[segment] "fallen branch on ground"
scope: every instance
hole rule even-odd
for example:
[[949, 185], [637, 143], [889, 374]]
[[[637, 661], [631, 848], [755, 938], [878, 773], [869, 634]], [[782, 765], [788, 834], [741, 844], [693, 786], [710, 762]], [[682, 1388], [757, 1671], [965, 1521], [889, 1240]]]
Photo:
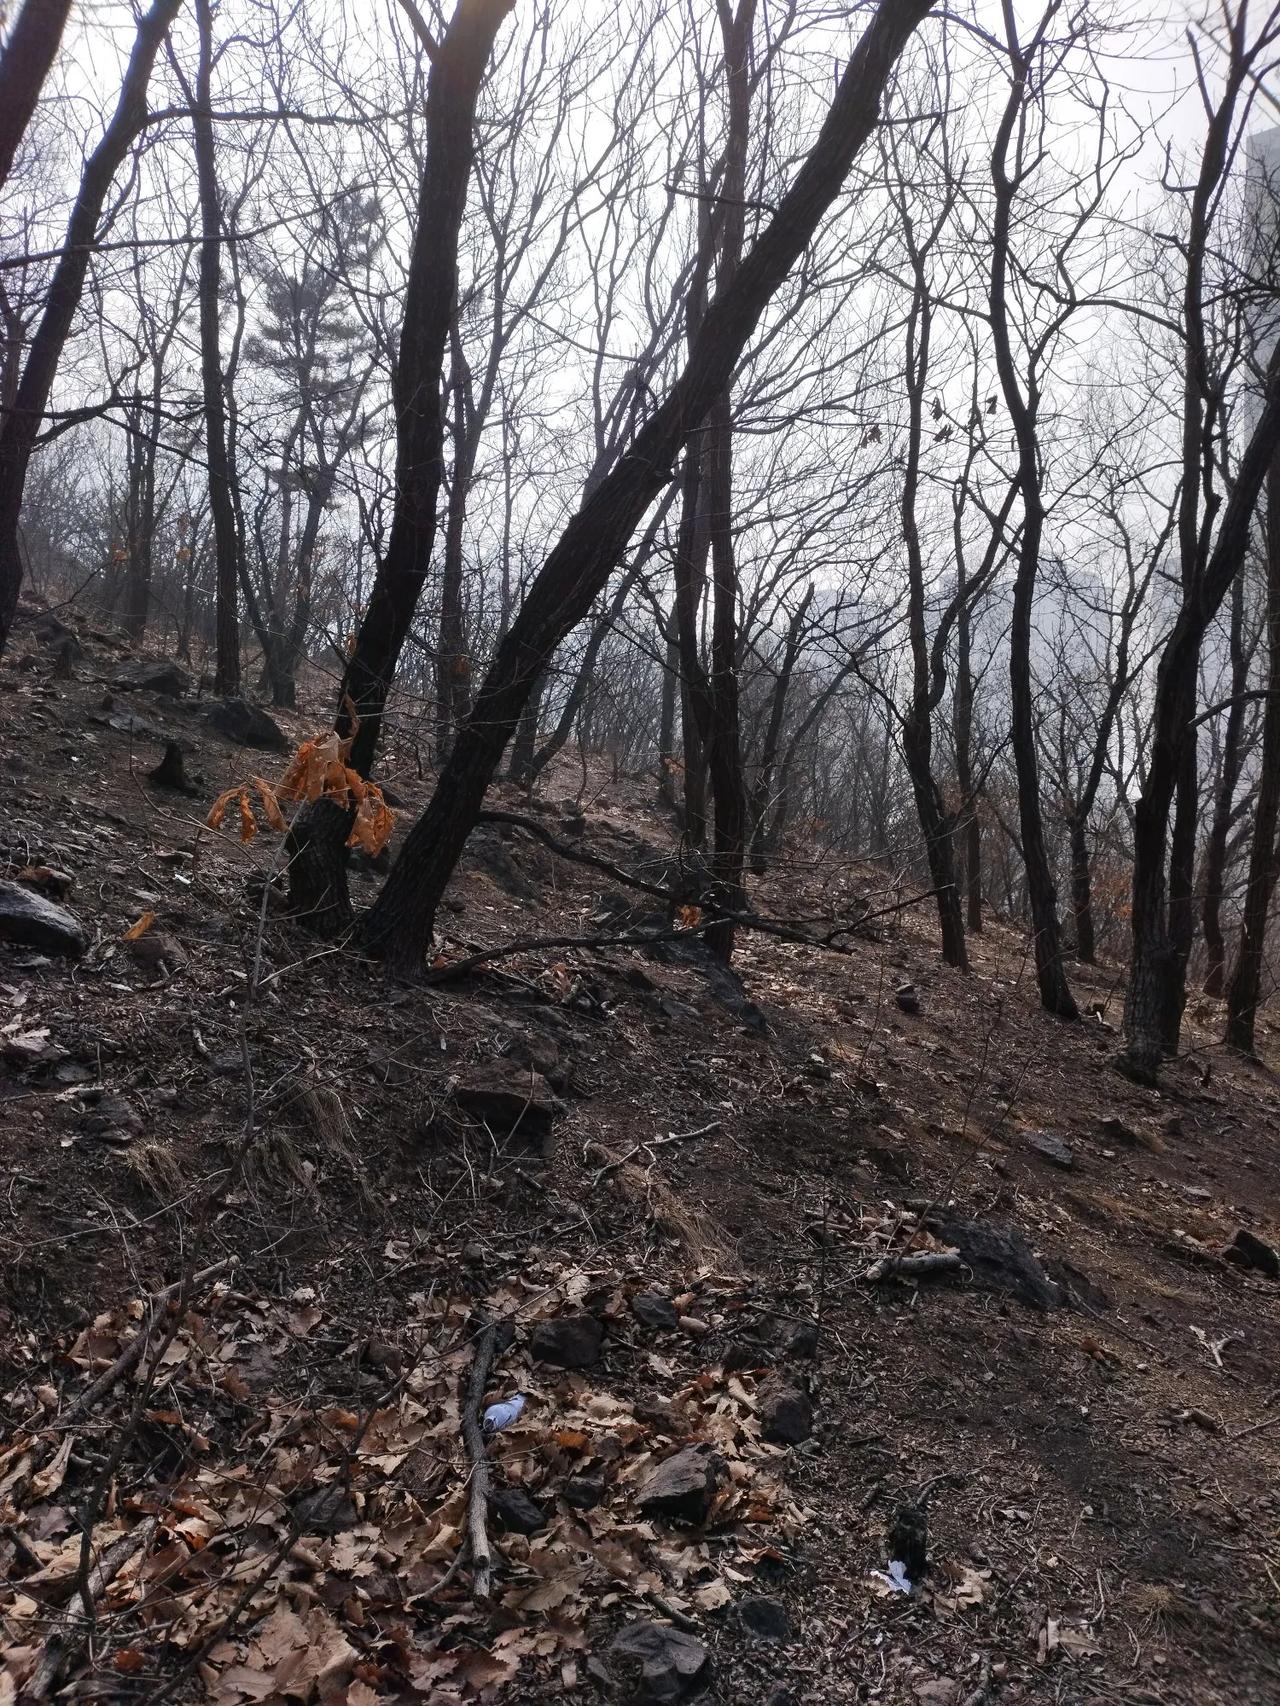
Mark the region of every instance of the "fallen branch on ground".
[[960, 1255], [955, 1252], [935, 1252], [887, 1254], [871, 1265], [862, 1277], [868, 1282], [876, 1282], [895, 1277], [908, 1277], [959, 1270], [963, 1265]]
[[[55, 1687], [61, 1675], [88, 1641], [94, 1622], [85, 1612], [78, 1594], [56, 1620], [46, 1640], [44, 1650], [24, 1690], [24, 1698], [37, 1702], [46, 1699]], [[130, 1558], [148, 1545], [157, 1527], [157, 1518], [149, 1517], [105, 1549], [90, 1573], [87, 1590], [90, 1601], [94, 1606]]]
[[477, 1599], [488, 1599], [491, 1589], [491, 1560], [487, 1524], [491, 1484], [490, 1467], [481, 1422], [481, 1407], [497, 1348], [499, 1327], [497, 1322], [488, 1322], [478, 1333], [462, 1411], [461, 1429], [470, 1469], [467, 1534], [472, 1573], [473, 1593]]

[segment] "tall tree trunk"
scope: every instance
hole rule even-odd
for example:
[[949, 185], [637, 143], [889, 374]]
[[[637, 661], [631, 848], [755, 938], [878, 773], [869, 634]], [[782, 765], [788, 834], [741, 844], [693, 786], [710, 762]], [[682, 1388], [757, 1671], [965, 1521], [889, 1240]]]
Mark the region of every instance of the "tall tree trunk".
[[209, 490], [215, 553], [215, 628], [216, 636], [215, 693], [226, 696], [239, 694], [240, 685], [238, 592], [241, 548], [234, 493], [235, 477], [228, 445], [225, 390], [220, 343], [220, 301], [222, 218], [216, 171], [211, 92], [213, 55], [212, 0], [194, 0], [200, 47], [194, 93], [193, 130], [201, 225], [198, 290], [202, 391]]
[[1203, 882], [1202, 927], [1207, 951], [1207, 967], [1203, 985], [1205, 993], [1218, 998], [1224, 993], [1226, 953], [1221, 921], [1221, 912], [1229, 839], [1233, 819], [1235, 795], [1244, 765], [1243, 735], [1246, 713], [1245, 693], [1248, 681], [1249, 659], [1244, 642], [1244, 577], [1238, 576], [1233, 584], [1229, 642], [1231, 666], [1230, 681], [1230, 703], [1224, 732], [1221, 771], [1205, 861]]
[[8, 42], [0, 59], [0, 189], [5, 185], [18, 148], [38, 102], [40, 91], [54, 60], [70, 9], [70, 0], [25, 0], [11, 30]]
[[953, 740], [956, 758], [957, 783], [963, 815], [964, 883], [967, 906], [967, 928], [972, 934], [982, 931], [981, 828], [977, 812], [972, 764], [974, 692], [971, 659], [971, 617], [966, 596], [963, 554], [957, 553], [959, 580], [957, 591], [959, 606], [956, 625], [957, 647], [953, 702]]
[[658, 752], [659, 769], [658, 784], [658, 799], [661, 806], [673, 810], [676, 804], [675, 781], [680, 772], [675, 747], [676, 698], [680, 677], [676, 606], [674, 602], [664, 618], [659, 612], [659, 636], [664, 649], [664, 664], [662, 680]]
[[680, 669], [680, 693], [683, 763], [682, 782], [685, 838], [693, 848], [701, 848], [705, 842], [707, 807], [706, 749], [711, 725], [710, 689], [699, 651], [698, 611], [705, 579], [709, 542], [701, 444], [690, 443], [686, 450], [681, 481], [682, 508], [675, 557], [675, 620]]
[[[444, 360], [455, 308], [459, 238], [474, 156], [475, 107], [481, 82], [499, 28], [514, 6], [514, 0], [460, 0], [441, 41], [432, 47], [426, 99], [426, 145], [406, 287], [403, 325], [392, 385], [397, 427], [395, 504], [390, 533], [341, 681], [335, 725], [343, 736], [353, 736], [349, 762], [363, 777], [371, 772], [387, 697], [431, 562], [443, 472], [444, 426], [441, 390]], [[343, 865], [331, 849], [322, 853], [320, 826], [295, 824], [297, 844], [290, 862], [290, 904], [320, 931], [335, 933], [352, 918]], [[336, 837], [340, 826], [329, 813], [323, 827], [329, 837]], [[359, 722], [354, 729], [347, 706], [353, 707]]]
[[20, 513], [28, 466], [71, 324], [81, 299], [85, 277], [96, 242], [97, 227], [110, 184], [147, 117], [146, 92], [157, 52], [182, 0], [156, 0], [139, 21], [115, 112], [102, 138], [86, 162], [60, 254], [11, 410], [0, 426], [0, 654], [7, 643], [21, 587], [23, 569], [19, 539]]
[[1267, 641], [1267, 693], [1264, 711], [1259, 785], [1239, 948], [1227, 995], [1226, 1042], [1250, 1054], [1254, 1051], [1256, 1014], [1261, 995], [1268, 916], [1280, 866], [1280, 850], [1277, 846], [1277, 823], [1280, 818], [1280, 454], [1272, 459], [1267, 481], [1266, 513]]
[[563, 637], [586, 616], [642, 516], [670, 475], [677, 457], [728, 385], [744, 346], [764, 309], [810, 239], [876, 122], [886, 78], [902, 49], [931, 7], [931, 0], [881, 0], [838, 85], [835, 98], [809, 153], [758, 240], [703, 317], [683, 371], [666, 398], [641, 426], [630, 447], [572, 518], [535, 579], [495, 658], [428, 806], [409, 835], [387, 882], [363, 925], [364, 941], [397, 971], [412, 972], [420, 966], [431, 936], [436, 909], [534, 682]]
[[1038, 381], [1034, 371], [1025, 374], [1025, 395], [1015, 367], [1008, 320], [1008, 283], [1011, 221], [1016, 180], [1009, 175], [1008, 150], [1029, 89], [1029, 56], [1018, 52], [1010, 0], [1005, 0], [1014, 83], [998, 128], [991, 161], [995, 195], [989, 299], [992, 338], [1003, 398], [1014, 428], [1023, 523], [1018, 549], [1010, 633], [1011, 738], [1018, 789], [1020, 836], [1025, 867], [1038, 983], [1043, 1008], [1061, 1018], [1074, 1019], [1079, 1015], [1065, 975], [1056, 892], [1045, 840], [1034, 722], [1034, 694], [1031, 655], [1031, 626], [1044, 522], [1037, 439]]
[[451, 330], [453, 376], [451, 434], [453, 442], [452, 472], [447, 504], [442, 559], [440, 623], [436, 667], [437, 756], [441, 763], [447, 755], [454, 732], [465, 716], [469, 701], [470, 661], [466, 646], [463, 605], [463, 546], [467, 498], [473, 474], [476, 443], [467, 418], [467, 377], [461, 340], [455, 323]]
[[1121, 1064], [1141, 1082], [1154, 1083], [1168, 1037], [1168, 981], [1177, 974], [1175, 948], [1170, 938], [1165, 907], [1165, 867], [1168, 824], [1194, 711], [1199, 655], [1203, 638], [1245, 557], [1259, 493], [1280, 440], [1280, 356], [1272, 356], [1262, 411], [1236, 470], [1236, 476], [1207, 564], [1191, 582], [1160, 657], [1152, 715], [1150, 760], [1143, 791], [1135, 809], [1131, 971], [1125, 1011], [1126, 1050]]

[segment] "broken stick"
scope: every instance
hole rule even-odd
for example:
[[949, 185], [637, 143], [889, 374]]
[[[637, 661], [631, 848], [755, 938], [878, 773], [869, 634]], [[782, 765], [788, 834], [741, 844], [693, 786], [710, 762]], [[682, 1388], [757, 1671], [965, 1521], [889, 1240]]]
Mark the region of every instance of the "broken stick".
[[472, 1571], [473, 1592], [476, 1598], [488, 1598], [491, 1590], [492, 1565], [487, 1526], [491, 1484], [490, 1466], [481, 1421], [481, 1408], [498, 1344], [499, 1323], [491, 1320], [481, 1327], [476, 1337], [474, 1355], [463, 1404], [461, 1428], [470, 1469], [467, 1535]]
[[864, 1277], [868, 1282], [875, 1282], [894, 1277], [906, 1277], [959, 1270], [962, 1265], [961, 1257], [956, 1252], [918, 1252], [898, 1255], [891, 1253], [874, 1262], [866, 1271]]
[[[23, 1692], [23, 1699], [38, 1703], [47, 1698], [63, 1673], [87, 1643], [94, 1624], [77, 1597], [57, 1618], [48, 1636], [41, 1656]], [[134, 1529], [116, 1540], [101, 1553], [88, 1578], [88, 1598], [94, 1608], [125, 1564], [139, 1551], [149, 1545], [157, 1526], [157, 1519], [149, 1516]]]

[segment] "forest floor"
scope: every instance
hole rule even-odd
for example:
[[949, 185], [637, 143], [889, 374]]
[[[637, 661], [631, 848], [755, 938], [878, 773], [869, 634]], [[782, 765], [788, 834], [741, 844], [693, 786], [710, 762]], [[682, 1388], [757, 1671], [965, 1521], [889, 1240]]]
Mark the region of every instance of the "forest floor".
[[[28, 621], [0, 669], [0, 857], [29, 884], [60, 888], [91, 939], [79, 960], [0, 944], [0, 1265], [0, 1706], [26, 1698], [303, 1702], [629, 1700], [997, 1706], [1015, 1702], [1260, 1703], [1280, 1699], [1280, 1280], [1221, 1257], [1241, 1227], [1280, 1246], [1280, 1086], [1271, 1070], [1216, 1049], [1212, 1003], [1190, 1014], [1187, 1053], [1148, 1091], [1116, 1073], [1119, 968], [1077, 972], [1077, 990], [1101, 1015], [1068, 1027], [1037, 1010], [1023, 935], [995, 922], [975, 942], [970, 976], [941, 968], [926, 907], [873, 919], [836, 954], [751, 933], [726, 978], [691, 939], [638, 947], [530, 950], [449, 982], [406, 988], [278, 916], [265, 885], [281, 844], [201, 827], [221, 787], [284, 765], [214, 734], [198, 703], [120, 687], [131, 657], [109, 631], [76, 625], [82, 651], [58, 680], [54, 647]], [[514, 939], [661, 927], [651, 903], [507, 825], [476, 833], [443, 913], [443, 961]], [[559, 839], [652, 878], [675, 848], [646, 783], [565, 770], [533, 805], [505, 789], [494, 803], [534, 816]], [[752, 904], [778, 918], [876, 911], [902, 897], [885, 874], [794, 843], [781, 869], [753, 885]], [[478, 1599], [462, 1546], [473, 1475], [459, 1421], [478, 1353], [487, 1402], [523, 1392], [523, 1414], [491, 1439], [493, 1593]], [[148, 780], [166, 736], [180, 740], [201, 792], [188, 799]], [[431, 783], [393, 742], [385, 771], [407, 825]], [[951, 1271], [873, 1277], [882, 1256], [959, 1248]], [[920, 1543], [914, 1509], [927, 1517], [927, 1570], [897, 1593], [887, 1565]], [[323, 724], [321, 699], [281, 721], [292, 742]]]

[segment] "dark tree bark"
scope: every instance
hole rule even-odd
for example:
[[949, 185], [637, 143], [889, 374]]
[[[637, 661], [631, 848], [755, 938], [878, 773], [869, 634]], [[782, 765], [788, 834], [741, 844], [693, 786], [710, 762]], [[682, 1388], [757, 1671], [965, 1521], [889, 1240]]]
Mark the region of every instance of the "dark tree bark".
[[0, 59], [0, 189], [6, 181], [18, 148], [38, 102], [40, 91], [54, 60], [70, 9], [70, 0], [25, 0], [10, 33], [9, 40]]
[[215, 692], [225, 696], [238, 695], [240, 685], [238, 588], [240, 583], [242, 542], [237, 514], [236, 479], [228, 440], [226, 398], [220, 343], [220, 293], [223, 222], [217, 179], [212, 110], [212, 0], [196, 0], [199, 52], [193, 104], [193, 131], [201, 225], [198, 273], [198, 291], [202, 394], [215, 560], [215, 629], [216, 637]]
[[1235, 795], [1245, 763], [1243, 736], [1247, 709], [1246, 691], [1250, 659], [1244, 636], [1244, 577], [1238, 575], [1233, 585], [1229, 640], [1231, 670], [1228, 713], [1223, 736], [1222, 764], [1205, 860], [1203, 881], [1202, 926], [1207, 953], [1207, 964], [1203, 987], [1207, 996], [1222, 997], [1225, 984], [1226, 946], [1221, 924], [1221, 913], [1230, 834], [1234, 819]]
[[436, 662], [437, 730], [437, 756], [442, 761], [447, 755], [453, 732], [466, 715], [470, 694], [470, 660], [466, 644], [463, 602], [463, 545], [467, 499], [473, 475], [478, 439], [469, 419], [469, 382], [461, 340], [456, 325], [451, 328], [452, 366], [451, 432], [453, 451], [442, 558], [439, 640]]
[[[348, 762], [364, 777], [372, 770], [388, 693], [432, 560], [444, 458], [443, 367], [455, 308], [458, 243], [474, 156], [474, 106], [498, 31], [515, 0], [460, 0], [441, 41], [431, 44], [426, 103], [426, 146], [406, 288], [403, 326], [393, 379], [397, 432], [395, 503], [390, 533], [340, 684], [335, 725], [342, 736], [352, 735], [349, 703], [359, 716]], [[352, 918], [343, 863], [332, 850], [321, 856], [321, 825], [300, 826], [290, 863], [290, 903], [294, 912], [330, 932], [344, 927]], [[337, 822], [325, 821], [328, 834], [337, 836]]]
[[139, 22], [116, 109], [102, 139], [87, 160], [45, 304], [11, 408], [0, 427], [0, 653], [5, 648], [19, 596], [23, 571], [19, 540], [20, 511], [29, 462], [69, 331], [80, 300], [101, 214], [110, 185], [147, 117], [146, 91], [158, 50], [182, 0], [155, 0]]
[[882, 0], [840, 79], [835, 97], [813, 146], [760, 236], [704, 316], [683, 371], [668, 395], [640, 428], [630, 446], [569, 523], [535, 579], [495, 658], [427, 808], [405, 842], [391, 875], [363, 926], [364, 941], [397, 971], [412, 972], [420, 966], [430, 940], [436, 909], [532, 687], [562, 638], [584, 618], [616, 565], [636, 525], [670, 476], [679, 453], [728, 386], [740, 355], [763, 310], [798, 258], [841, 187], [851, 163], [876, 124], [886, 77], [912, 33], [931, 9], [931, 0]]
[[1165, 901], [1165, 873], [1169, 817], [1192, 730], [1200, 650], [1203, 638], [1244, 561], [1259, 493], [1280, 441], [1280, 357], [1273, 356], [1262, 410], [1241, 460], [1206, 567], [1192, 581], [1160, 657], [1152, 719], [1150, 759], [1145, 784], [1135, 810], [1131, 971], [1125, 1011], [1126, 1048], [1121, 1064], [1141, 1082], [1154, 1083], [1168, 1040], [1169, 981], [1178, 975], [1176, 948], [1170, 937]]
[[349, 695], [360, 719], [350, 761], [361, 774], [368, 774], [378, 742], [387, 694], [431, 563], [443, 470], [444, 432], [442, 373], [456, 297], [458, 242], [474, 155], [474, 114], [479, 88], [500, 26], [513, 8], [514, 0], [461, 0], [433, 54], [427, 85], [425, 158], [406, 288], [404, 322], [393, 381], [397, 425], [396, 504], [386, 551], [380, 563], [340, 690], [337, 726], [344, 735], [350, 731], [344, 704]]
[[1280, 458], [1273, 457], [1267, 479], [1265, 548], [1267, 589], [1266, 627], [1268, 650], [1267, 694], [1264, 709], [1259, 785], [1238, 955], [1227, 992], [1226, 1042], [1250, 1054], [1254, 1051], [1256, 1014], [1261, 996], [1268, 917], [1280, 866], [1280, 849], [1277, 845], [1277, 823], [1280, 819]]
[[1028, 93], [1031, 54], [1018, 49], [1011, 5], [1006, 6], [1013, 85], [996, 134], [991, 166], [995, 196], [989, 300], [992, 338], [1002, 393], [1014, 431], [1023, 522], [1017, 557], [1010, 636], [1011, 734], [1018, 788], [1020, 838], [1026, 873], [1038, 986], [1043, 1007], [1060, 1018], [1075, 1019], [1079, 1014], [1065, 975], [1056, 891], [1045, 841], [1034, 723], [1034, 695], [1031, 656], [1032, 615], [1045, 518], [1037, 444], [1038, 380], [1034, 371], [1025, 374], [1025, 393], [1016, 370], [1009, 328], [1008, 305], [1011, 219], [1017, 180], [1009, 175], [1009, 148]]

